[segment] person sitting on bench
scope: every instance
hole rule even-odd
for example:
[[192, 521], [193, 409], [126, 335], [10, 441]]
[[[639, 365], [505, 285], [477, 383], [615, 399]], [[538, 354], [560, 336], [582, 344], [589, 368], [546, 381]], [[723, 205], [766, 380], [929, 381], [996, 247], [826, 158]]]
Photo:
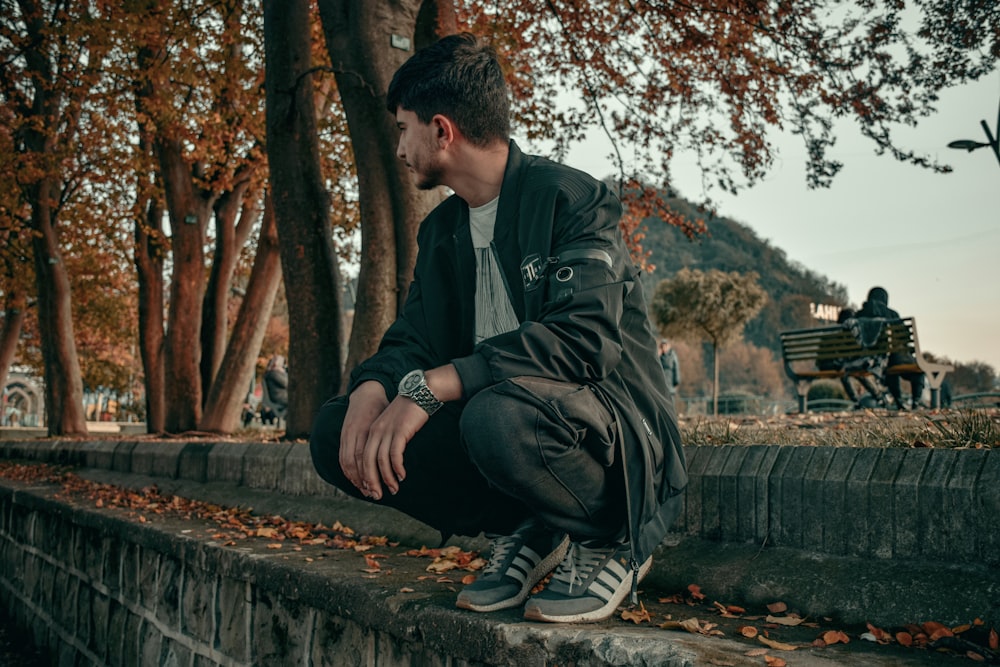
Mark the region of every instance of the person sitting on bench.
[[[904, 378], [910, 383], [913, 409], [919, 409], [925, 380], [923, 372], [912, 372], [908, 373], [885, 373], [884, 382], [899, 409], [904, 410], [908, 407], [903, 403], [900, 381], [900, 377]], [[871, 318], [900, 319], [899, 313], [888, 306], [888, 293], [883, 287], [872, 287], [868, 294], [866, 300], [855, 316], [859, 318]], [[889, 367], [904, 364], [916, 364], [914, 357], [906, 353], [894, 352], [889, 355], [888, 362]]]

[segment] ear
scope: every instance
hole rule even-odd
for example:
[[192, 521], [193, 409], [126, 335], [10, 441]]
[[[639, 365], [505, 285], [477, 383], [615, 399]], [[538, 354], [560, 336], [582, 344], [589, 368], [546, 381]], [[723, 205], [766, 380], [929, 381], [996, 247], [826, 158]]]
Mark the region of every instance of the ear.
[[445, 148], [456, 140], [459, 135], [459, 132], [454, 122], [449, 118], [441, 114], [437, 114], [431, 118], [430, 124], [433, 129], [437, 142], [441, 148]]

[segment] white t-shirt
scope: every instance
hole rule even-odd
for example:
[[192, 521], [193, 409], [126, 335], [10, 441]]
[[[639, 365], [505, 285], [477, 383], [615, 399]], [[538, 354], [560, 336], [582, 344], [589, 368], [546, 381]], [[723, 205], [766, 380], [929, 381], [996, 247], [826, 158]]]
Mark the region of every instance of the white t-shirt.
[[498, 202], [496, 198], [478, 208], [469, 207], [471, 235], [476, 257], [477, 272], [475, 302], [475, 343], [496, 335], [514, 330], [520, 325], [511, 303], [510, 294], [498, 260], [493, 240]]

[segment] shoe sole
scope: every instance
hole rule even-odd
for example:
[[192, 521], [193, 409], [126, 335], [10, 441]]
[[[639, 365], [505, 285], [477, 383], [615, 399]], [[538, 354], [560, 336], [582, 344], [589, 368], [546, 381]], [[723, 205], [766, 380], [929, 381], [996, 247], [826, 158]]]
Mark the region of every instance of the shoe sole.
[[[559, 615], [547, 614], [537, 607], [529, 606], [525, 609], [524, 618], [528, 620], [558, 623], [578, 623], [603, 621], [610, 617], [630, 592], [632, 579], [636, 575], [630, 572], [630, 576], [625, 579], [605, 605], [592, 611], [568, 615]], [[653, 565], [651, 555], [639, 568], [637, 581], [641, 582]]]
[[566, 555], [570, 541], [567, 534], [558, 546], [529, 573], [520, 591], [515, 596], [487, 605], [479, 605], [460, 597], [456, 601], [456, 607], [478, 612], [491, 612], [521, 605], [527, 598], [534, 586], [560, 563]]

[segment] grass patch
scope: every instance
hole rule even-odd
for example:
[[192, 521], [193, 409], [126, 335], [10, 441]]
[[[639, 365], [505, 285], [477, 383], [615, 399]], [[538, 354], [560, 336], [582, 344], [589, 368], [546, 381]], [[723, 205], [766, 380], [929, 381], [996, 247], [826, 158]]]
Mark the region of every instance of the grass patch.
[[871, 411], [779, 415], [771, 417], [746, 416], [694, 417], [680, 419], [682, 439], [686, 445], [790, 445], [856, 447], [880, 447], [985, 448], [1000, 447], [1000, 409], [984, 409], [902, 412]]

